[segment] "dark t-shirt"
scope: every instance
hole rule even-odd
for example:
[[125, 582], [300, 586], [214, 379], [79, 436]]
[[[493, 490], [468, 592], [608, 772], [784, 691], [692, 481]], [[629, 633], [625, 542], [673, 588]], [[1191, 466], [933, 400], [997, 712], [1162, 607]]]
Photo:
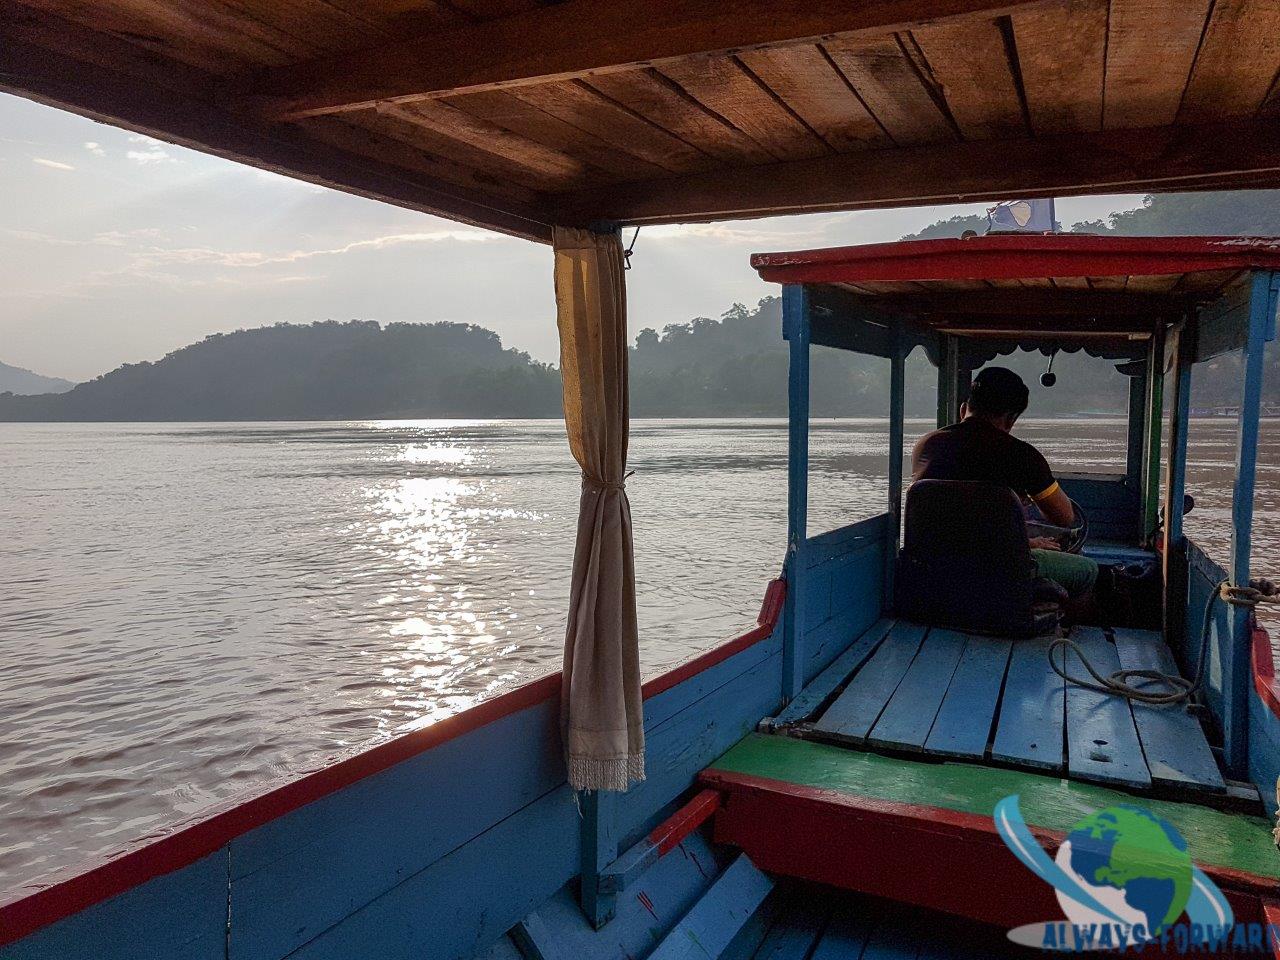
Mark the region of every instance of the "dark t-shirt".
[[1045, 458], [1031, 445], [1003, 431], [981, 418], [971, 417], [928, 434], [916, 443], [912, 456], [912, 479], [934, 479], [993, 483], [1009, 486], [1018, 494], [1036, 500], [1042, 499], [1055, 491], [1058, 485]]

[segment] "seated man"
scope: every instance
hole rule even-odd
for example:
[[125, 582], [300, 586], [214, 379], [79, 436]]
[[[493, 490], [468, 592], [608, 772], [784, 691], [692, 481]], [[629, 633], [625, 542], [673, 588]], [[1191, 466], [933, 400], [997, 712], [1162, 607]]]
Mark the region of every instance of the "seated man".
[[[1029, 403], [1029, 389], [1018, 375], [1005, 367], [986, 367], [974, 377], [968, 402], [961, 408], [961, 421], [928, 434], [918, 441], [912, 453], [912, 480], [926, 479], [983, 482], [1009, 486], [1020, 496], [1034, 501], [1049, 523], [1071, 528], [1075, 516], [1070, 500], [1056, 481], [1045, 458], [1032, 445], [1012, 436], [1010, 431]], [[1032, 538], [1030, 544], [1038, 575], [1053, 580], [1067, 591], [1077, 615], [1088, 607], [1098, 574], [1098, 564], [1090, 558], [1062, 552], [1057, 541], [1047, 538]]]

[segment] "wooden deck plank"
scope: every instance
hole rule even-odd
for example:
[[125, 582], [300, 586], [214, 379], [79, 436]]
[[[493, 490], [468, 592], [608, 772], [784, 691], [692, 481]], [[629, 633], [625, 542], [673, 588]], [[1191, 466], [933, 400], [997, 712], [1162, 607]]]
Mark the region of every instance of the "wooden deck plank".
[[806, 719], [856, 670], [862, 666], [892, 627], [895, 621], [889, 617], [878, 621], [867, 630], [843, 653], [808, 684], [771, 722], [772, 728]]
[[[839, 798], [866, 798], [881, 804], [915, 805], [977, 815], [989, 820], [998, 802], [1011, 794], [1019, 794], [1021, 811], [1029, 826], [1068, 832], [1085, 816], [1107, 806], [1133, 802], [1132, 795], [1102, 784], [1070, 781], [1040, 773], [971, 764], [939, 763], [884, 755], [788, 737], [752, 734], [724, 754], [701, 776], [705, 785], [730, 790], [733, 776], [741, 775], [760, 785], [769, 782], [810, 789]], [[1269, 818], [1224, 811], [1200, 804], [1144, 797], [1141, 805], [1155, 815], [1170, 822], [1186, 840], [1194, 858], [1202, 868], [1219, 867], [1280, 881], [1280, 862], [1271, 833], [1274, 822]]]
[[866, 914], [845, 912], [837, 909], [813, 952], [808, 960], [858, 960], [863, 956], [871, 930], [871, 925]]
[[814, 730], [838, 739], [862, 743], [909, 668], [923, 640], [927, 628], [916, 624], [898, 622], [871, 658], [853, 678], [839, 697], [815, 724]]
[[[771, 925], [757, 949], [749, 954], [750, 960], [807, 960], [829, 919], [831, 907], [826, 898], [809, 896], [801, 897], [795, 895], [795, 891], [782, 888], [773, 895], [787, 894], [778, 905], [778, 917]], [[737, 960], [738, 955], [731, 952], [729, 956]]]
[[885, 911], [880, 922], [867, 940], [864, 950], [860, 956], [860, 960], [915, 960], [921, 948], [918, 929], [913, 925], [906, 911], [901, 909], [891, 909]]
[[874, 746], [915, 751], [923, 749], [965, 647], [965, 635], [951, 630], [933, 628], [929, 632], [918, 653], [868, 736], [868, 743]]
[[981, 760], [985, 755], [999, 698], [1013, 647], [1012, 641], [999, 638], [968, 636], [964, 651], [925, 745], [926, 753]]
[[649, 956], [649, 960], [716, 960], [751, 916], [773, 887], [773, 882], [753, 865], [745, 854], [741, 854], [714, 882], [708, 891], [675, 926]]
[[1064, 681], [1050, 670], [1047, 657], [1049, 642], [1045, 637], [1017, 642], [1014, 646], [1007, 673], [997, 730], [991, 753], [994, 760], [1056, 771], [1063, 770], [1063, 726], [1065, 714]]
[[[1066, 687], [1066, 723], [1068, 770], [1071, 777], [1119, 784], [1137, 788], [1150, 787], [1152, 781], [1142, 750], [1129, 703], [1126, 699], [1068, 683]], [[1076, 628], [1071, 637], [1098, 673], [1106, 677], [1121, 668], [1115, 647], [1099, 627]], [[1073, 653], [1067, 652], [1066, 673], [1088, 679], [1087, 672]]]
[[[1166, 786], [1221, 792], [1225, 791], [1225, 784], [1200, 723], [1181, 705], [1159, 706], [1134, 702], [1131, 708], [1153, 783]], [[1121, 667], [1128, 669], [1146, 669], [1177, 675], [1178, 670], [1170, 652], [1157, 632], [1118, 628], [1114, 632], [1116, 649]]]

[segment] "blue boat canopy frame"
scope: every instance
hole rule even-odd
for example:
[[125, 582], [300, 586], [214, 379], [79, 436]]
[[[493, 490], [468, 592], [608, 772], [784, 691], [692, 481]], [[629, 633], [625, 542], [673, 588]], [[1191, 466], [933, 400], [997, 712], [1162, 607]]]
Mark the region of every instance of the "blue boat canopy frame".
[[[787, 603], [784, 615], [784, 698], [796, 698], [813, 676], [825, 615], [814, 612], [811, 570], [833, 541], [878, 541], [883, 559], [879, 600], [886, 611], [893, 603], [893, 562], [901, 529], [905, 357], [921, 346], [938, 370], [938, 426], [954, 422], [974, 371], [1001, 354], [1019, 350], [1079, 349], [1115, 361], [1130, 378], [1129, 451], [1123, 477], [1063, 476], [1063, 486], [1073, 498], [1108, 517], [1102, 532], [1108, 550], [1159, 552], [1164, 570], [1165, 640], [1188, 669], [1195, 670], [1201, 619], [1221, 580], [1248, 585], [1264, 344], [1274, 339], [1280, 279], [1280, 240], [1244, 238], [1124, 238], [1053, 235], [925, 241], [753, 256], [762, 278], [783, 282], [783, 335], [790, 345]], [[892, 363], [887, 504], [884, 515], [812, 538], [807, 530], [810, 349], [815, 344], [886, 358]], [[1187, 435], [1194, 365], [1238, 349], [1245, 359], [1238, 425], [1231, 549], [1226, 568], [1217, 567], [1182, 531]], [[1280, 754], [1268, 759], [1264, 777], [1251, 777], [1260, 755], [1249, 749], [1252, 612], [1233, 606], [1214, 619], [1207, 699], [1221, 721], [1226, 769], [1237, 778], [1272, 784], [1280, 772]], [[1162, 461], [1161, 438], [1167, 377], [1171, 377], [1168, 448]], [[1160, 539], [1161, 487], [1167, 526]]]

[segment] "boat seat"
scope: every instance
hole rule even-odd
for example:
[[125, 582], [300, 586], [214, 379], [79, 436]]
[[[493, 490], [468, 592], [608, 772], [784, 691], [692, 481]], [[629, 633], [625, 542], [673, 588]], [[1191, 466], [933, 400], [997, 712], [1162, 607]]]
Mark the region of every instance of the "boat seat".
[[1066, 594], [1056, 583], [1036, 576], [1028, 542], [1027, 527], [1020, 500], [1009, 487], [985, 483], [926, 479], [913, 482], [906, 495], [903, 546], [898, 560], [895, 587], [895, 609], [900, 616], [923, 623], [988, 634], [1017, 637], [1041, 636], [1057, 631]]

